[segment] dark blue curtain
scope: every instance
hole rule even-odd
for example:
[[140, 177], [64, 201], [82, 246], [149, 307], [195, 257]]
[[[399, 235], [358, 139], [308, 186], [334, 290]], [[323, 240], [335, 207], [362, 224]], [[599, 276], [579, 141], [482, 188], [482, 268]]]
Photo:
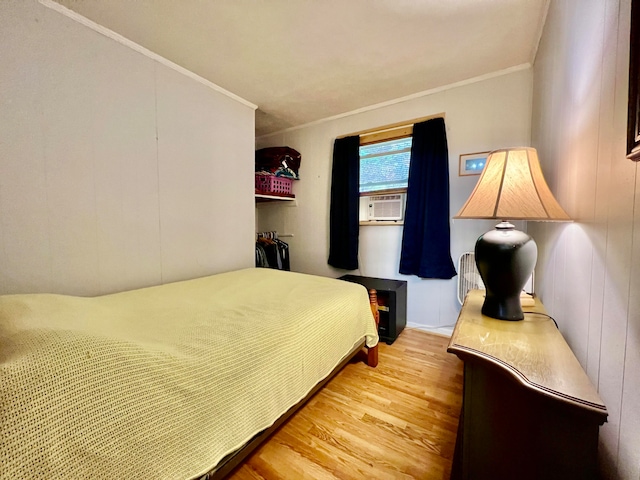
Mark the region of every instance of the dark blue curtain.
[[450, 253], [450, 224], [448, 151], [444, 118], [437, 118], [414, 125], [409, 172], [407, 195], [399, 273], [427, 278], [449, 279], [457, 274]]
[[334, 267], [349, 270], [358, 269], [359, 210], [359, 150], [360, 140], [358, 135], [334, 140], [331, 192], [330, 217], [330, 239], [328, 263]]

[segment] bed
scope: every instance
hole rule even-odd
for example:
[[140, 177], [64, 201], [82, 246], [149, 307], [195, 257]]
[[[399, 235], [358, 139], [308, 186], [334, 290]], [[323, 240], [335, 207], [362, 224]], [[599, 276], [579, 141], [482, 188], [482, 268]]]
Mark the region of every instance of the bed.
[[377, 329], [367, 291], [360, 285], [322, 277], [265, 269], [248, 269], [180, 282], [91, 298], [46, 294], [0, 296], [0, 478], [137, 478], [190, 479], [223, 477], [362, 347], [367, 347], [370, 363], [377, 363]]

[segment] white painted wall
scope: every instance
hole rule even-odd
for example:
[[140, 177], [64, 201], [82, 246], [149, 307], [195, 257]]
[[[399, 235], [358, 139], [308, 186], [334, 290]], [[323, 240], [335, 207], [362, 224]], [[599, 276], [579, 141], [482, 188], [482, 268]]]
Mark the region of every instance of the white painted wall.
[[[530, 69], [522, 70], [435, 92], [426, 96], [257, 139], [257, 148], [280, 145], [290, 146], [302, 153], [301, 180], [293, 184], [298, 206], [261, 205], [258, 209], [258, 229], [291, 233], [295, 236], [287, 240], [291, 247], [292, 270], [333, 277], [347, 273], [327, 265], [330, 184], [333, 142], [337, 136], [398, 122], [445, 112], [449, 151], [451, 215], [456, 213], [473, 189], [478, 176], [458, 177], [458, 156], [462, 154], [520, 145], [529, 145], [530, 133], [532, 73]], [[459, 309], [456, 293], [456, 280], [424, 280], [414, 276], [405, 276], [398, 273], [402, 228], [393, 226], [363, 226], [360, 230], [360, 270], [353, 273], [376, 277], [408, 280], [408, 323], [413, 326], [436, 327], [454, 325]], [[477, 237], [494, 226], [494, 221], [458, 220], [452, 223], [451, 251], [455, 263], [462, 252], [473, 250]]]
[[0, 1], [0, 293], [47, 292], [93, 295], [199, 276], [253, 265], [254, 232], [253, 173], [254, 109], [34, 1]]
[[549, 184], [561, 203], [575, 220], [573, 224], [554, 224], [530, 223], [529, 228], [540, 249], [536, 280], [537, 290], [550, 313], [556, 318], [563, 334], [600, 393], [609, 411], [608, 423], [601, 428], [599, 453], [605, 478], [637, 480], [640, 476], [640, 294], [640, 194], [637, 165], [625, 158], [629, 46], [630, 0], [605, 0], [599, 1], [563, 0], [552, 2], [534, 67], [534, 87], [532, 129], [532, 144], [538, 149]]

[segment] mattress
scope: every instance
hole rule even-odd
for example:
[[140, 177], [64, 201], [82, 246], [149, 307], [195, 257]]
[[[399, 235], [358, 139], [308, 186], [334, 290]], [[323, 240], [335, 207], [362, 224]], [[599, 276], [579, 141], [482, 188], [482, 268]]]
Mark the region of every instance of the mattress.
[[264, 269], [247, 269], [171, 284], [91, 298], [46, 294], [0, 296], [0, 478], [112, 478], [197, 478], [215, 467], [222, 457], [239, 448], [298, 402], [361, 341], [372, 347], [378, 340], [365, 289], [360, 285], [322, 277]]

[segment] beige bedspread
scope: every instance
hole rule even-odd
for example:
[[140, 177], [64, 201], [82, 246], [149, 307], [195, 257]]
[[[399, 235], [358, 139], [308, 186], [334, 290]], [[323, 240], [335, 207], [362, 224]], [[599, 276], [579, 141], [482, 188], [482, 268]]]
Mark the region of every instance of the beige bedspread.
[[0, 296], [0, 478], [39, 478], [180, 479], [197, 477], [214, 467], [224, 455], [238, 448], [305, 396], [362, 338], [372, 347], [378, 340], [365, 289], [359, 285], [321, 277], [263, 269], [250, 269], [172, 284], [93, 298], [41, 294]]

